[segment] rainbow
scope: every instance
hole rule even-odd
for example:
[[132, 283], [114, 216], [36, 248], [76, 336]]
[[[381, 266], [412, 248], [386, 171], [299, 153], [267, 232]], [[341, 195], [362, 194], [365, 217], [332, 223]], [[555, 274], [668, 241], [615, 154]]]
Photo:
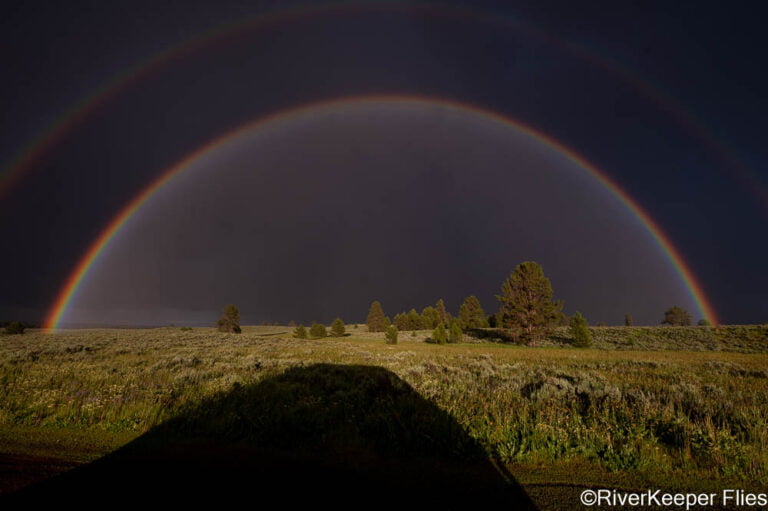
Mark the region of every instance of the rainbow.
[[397, 0], [372, 0], [363, 4], [344, 0], [324, 3], [310, 2], [286, 8], [273, 9], [250, 18], [240, 19], [220, 25], [167, 48], [117, 74], [62, 112], [21, 150], [4, 168], [0, 168], [0, 201], [24, 177], [45, 154], [55, 147], [94, 111], [130, 87], [174, 60], [183, 58], [212, 43], [248, 30], [253, 30], [310, 16], [357, 10], [386, 10], [401, 9], [457, 19], [467, 19], [506, 26], [533, 39], [555, 43], [571, 54], [618, 76], [646, 96], [654, 99], [682, 126], [704, 143], [704, 147], [727, 166], [746, 190], [756, 196], [764, 213], [768, 213], [768, 190], [754, 172], [731, 151], [705, 126], [680, 106], [672, 96], [625, 67], [614, 59], [597, 53], [584, 45], [562, 39], [555, 34], [547, 33], [530, 24], [492, 10], [446, 5], [436, 6]]
[[[360, 4], [350, 0], [325, 3], [310, 2], [287, 8], [276, 8], [252, 17], [222, 24], [169, 47], [127, 68], [106, 81], [63, 111], [36, 136], [18, 152], [4, 168], [0, 168], [0, 199], [4, 198], [10, 191], [34, 166], [44, 155], [55, 147], [93, 112], [100, 106], [105, 104], [133, 85], [172, 62], [192, 54], [197, 50], [221, 40], [249, 30], [254, 30], [311, 16], [378, 9], [387, 10], [399, 9], [416, 10], [438, 16], [477, 16], [473, 11], [455, 6], [442, 6], [438, 9], [426, 4], [411, 4], [406, 1], [374, 0]], [[486, 21], [492, 21], [493, 17], [481, 16]], [[518, 30], [531, 30], [521, 24]]]
[[52, 331], [56, 331], [69, 306], [92, 266], [112, 240], [122, 228], [154, 194], [199, 159], [241, 134], [280, 121], [288, 121], [298, 116], [319, 110], [335, 109], [366, 102], [400, 102], [430, 104], [474, 114], [520, 132], [549, 147], [587, 172], [617, 197], [645, 227], [670, 261], [687, 288], [702, 316], [715, 325], [719, 323], [714, 309], [696, 278], [675, 247], [652, 218], [617, 184], [604, 173], [580, 155], [551, 137], [504, 115], [475, 106], [441, 98], [413, 96], [387, 96], [371, 95], [322, 101], [275, 112], [240, 126], [212, 140], [188, 154], [175, 164], [163, 172], [123, 207], [91, 244], [67, 279], [45, 319], [44, 327]]

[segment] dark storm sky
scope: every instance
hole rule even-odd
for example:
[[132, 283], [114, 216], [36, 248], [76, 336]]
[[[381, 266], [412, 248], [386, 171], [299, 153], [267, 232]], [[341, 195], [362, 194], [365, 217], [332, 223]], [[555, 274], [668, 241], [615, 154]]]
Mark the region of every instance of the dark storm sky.
[[[517, 119], [575, 150], [608, 174], [653, 217], [679, 250], [725, 323], [765, 322], [768, 317], [768, 213], [764, 119], [768, 118], [764, 41], [756, 3], [715, 3], [545, 2], [459, 4], [350, 4], [274, 18], [193, 46], [125, 83], [39, 156], [0, 204], [1, 259], [0, 318], [41, 319], [79, 258], [112, 217], [154, 177], [209, 140], [271, 112], [319, 100], [369, 94], [422, 95], [472, 104]], [[236, 300], [245, 321], [363, 319], [370, 299], [381, 298], [388, 314], [445, 299], [452, 310], [466, 294], [477, 294], [490, 313], [502, 278], [523, 259], [541, 261], [568, 313], [581, 309], [592, 322], [621, 323], [625, 311], [644, 323], [658, 323], [666, 307], [686, 299], [657, 246], [599, 185], [571, 188], [567, 163], [526, 141], [471, 117], [446, 118], [442, 111], [415, 108], [372, 127], [359, 119], [379, 115], [370, 110], [341, 114], [335, 121], [306, 119], [231, 150], [167, 191], [168, 202], [155, 202], [109, 250], [81, 296], [82, 319], [103, 317], [130, 324], [210, 323], [211, 311]], [[286, 8], [290, 2], [21, 2], [6, 4], [0, 23], [0, 160], [4, 177], [12, 162], [37, 136], [101, 87], [163, 51], [222, 26]], [[219, 188], [210, 167], [229, 177]], [[544, 175], [555, 176], [547, 193]], [[262, 166], [256, 181], [250, 169]], [[502, 209], [504, 197], [516, 204]]]

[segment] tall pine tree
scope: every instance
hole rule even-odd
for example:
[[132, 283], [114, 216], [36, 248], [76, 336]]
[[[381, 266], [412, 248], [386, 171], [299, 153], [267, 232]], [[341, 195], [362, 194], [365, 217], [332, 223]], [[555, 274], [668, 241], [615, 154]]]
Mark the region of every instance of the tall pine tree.
[[415, 309], [411, 309], [408, 313], [407, 318], [407, 330], [417, 330], [421, 329], [421, 317], [419, 313]]
[[241, 333], [240, 320], [240, 313], [236, 306], [229, 304], [223, 310], [221, 318], [216, 323], [217, 327], [220, 332], [237, 333]]
[[478, 299], [473, 295], [466, 297], [459, 309], [458, 317], [460, 325], [463, 329], [472, 328], [483, 328], [488, 326], [485, 314]]
[[392, 321], [393, 325], [400, 331], [408, 330], [408, 316], [402, 312], [395, 315]]
[[389, 323], [385, 315], [382, 307], [379, 301], [375, 301], [371, 304], [366, 321], [366, 323], [369, 332], [382, 332]]
[[447, 326], [449, 322], [449, 315], [446, 309], [443, 299], [439, 299], [435, 307], [437, 311], [439, 320], [442, 325]]
[[436, 328], [440, 321], [438, 311], [434, 307], [428, 306], [421, 311], [422, 327], [424, 329], [431, 329]]
[[560, 322], [561, 317], [562, 301], [552, 301], [553, 291], [549, 279], [545, 277], [542, 267], [537, 263], [528, 261], [519, 264], [502, 285], [501, 294], [496, 297], [501, 303], [498, 315], [501, 323], [501, 327], [510, 330], [512, 334], [528, 344], [533, 345], [554, 326]]

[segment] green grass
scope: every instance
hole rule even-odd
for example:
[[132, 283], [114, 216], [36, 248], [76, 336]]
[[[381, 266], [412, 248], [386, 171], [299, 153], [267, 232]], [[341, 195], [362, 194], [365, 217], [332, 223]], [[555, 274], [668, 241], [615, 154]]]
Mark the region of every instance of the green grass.
[[22, 336], [0, 336], [0, 454], [50, 457], [80, 463], [104, 454], [214, 396], [282, 375], [289, 368], [321, 363], [384, 367], [456, 420], [489, 455], [505, 465], [545, 508], [558, 508], [553, 495], [576, 491], [560, 483], [638, 488], [659, 487], [691, 490], [731, 487], [763, 489], [768, 482], [768, 361], [765, 327], [683, 328], [643, 327], [592, 327], [593, 349], [569, 348], [566, 329], [559, 329], [537, 348], [483, 342], [437, 345], [422, 342], [429, 332], [401, 336], [398, 345], [386, 345], [382, 334], [364, 334], [364, 328], [353, 329], [349, 337], [312, 340], [291, 339], [288, 327], [246, 327], [241, 335], [216, 333], [211, 328], [132, 330], [82, 330], [52, 335], [32, 331]]

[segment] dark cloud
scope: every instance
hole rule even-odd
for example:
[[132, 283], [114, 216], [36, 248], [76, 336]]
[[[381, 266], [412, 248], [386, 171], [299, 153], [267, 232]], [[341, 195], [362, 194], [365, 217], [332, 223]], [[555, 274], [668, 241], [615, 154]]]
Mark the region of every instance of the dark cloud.
[[[0, 84], [0, 159], [5, 166], [40, 134], [75, 110], [83, 117], [41, 154], [15, 189], [0, 202], [3, 284], [0, 290], [0, 317], [41, 318], [77, 261], [113, 215], [163, 170], [211, 139], [264, 115], [318, 100], [377, 93], [423, 95], [469, 103], [513, 117], [575, 149], [617, 181], [665, 229], [727, 323], [766, 320], [766, 208], [760, 204], [766, 156], [761, 136], [766, 110], [761, 28], [748, 13], [698, 7], [611, 4], [587, 6], [555, 1], [516, 6], [473, 3], [454, 11], [435, 5], [354, 6], [293, 14], [193, 45], [139, 74], [132, 72], [165, 50], [206, 33], [292, 3], [191, 2], [15, 3], [0, 21], [4, 77]], [[569, 164], [494, 127], [434, 109], [418, 113], [367, 111], [368, 123], [345, 110], [313, 122], [284, 123], [258, 135], [265, 150], [244, 147], [219, 155], [228, 179], [210, 180], [210, 170], [189, 173], [202, 181], [171, 187], [193, 196], [153, 204], [140, 218], [160, 218], [132, 238], [128, 229], [104, 258], [105, 279], [88, 279], [94, 296], [127, 321], [164, 322], [167, 316], [193, 321], [221, 308], [221, 301], [241, 301], [253, 319], [322, 319], [341, 313], [360, 318], [368, 300], [379, 297], [394, 308], [420, 306], [441, 296], [455, 305], [467, 292], [482, 295], [489, 309], [501, 278], [521, 259], [540, 260], [568, 305], [599, 321], [619, 322], [625, 311], [655, 323], [668, 305], [687, 299], [658, 249], [621, 205], [593, 185], [569, 184], [579, 172], [527, 174], [525, 162], [556, 169]], [[103, 102], [88, 103], [106, 83], [120, 83]], [[646, 280], [634, 277], [654, 273], [665, 277]]]

